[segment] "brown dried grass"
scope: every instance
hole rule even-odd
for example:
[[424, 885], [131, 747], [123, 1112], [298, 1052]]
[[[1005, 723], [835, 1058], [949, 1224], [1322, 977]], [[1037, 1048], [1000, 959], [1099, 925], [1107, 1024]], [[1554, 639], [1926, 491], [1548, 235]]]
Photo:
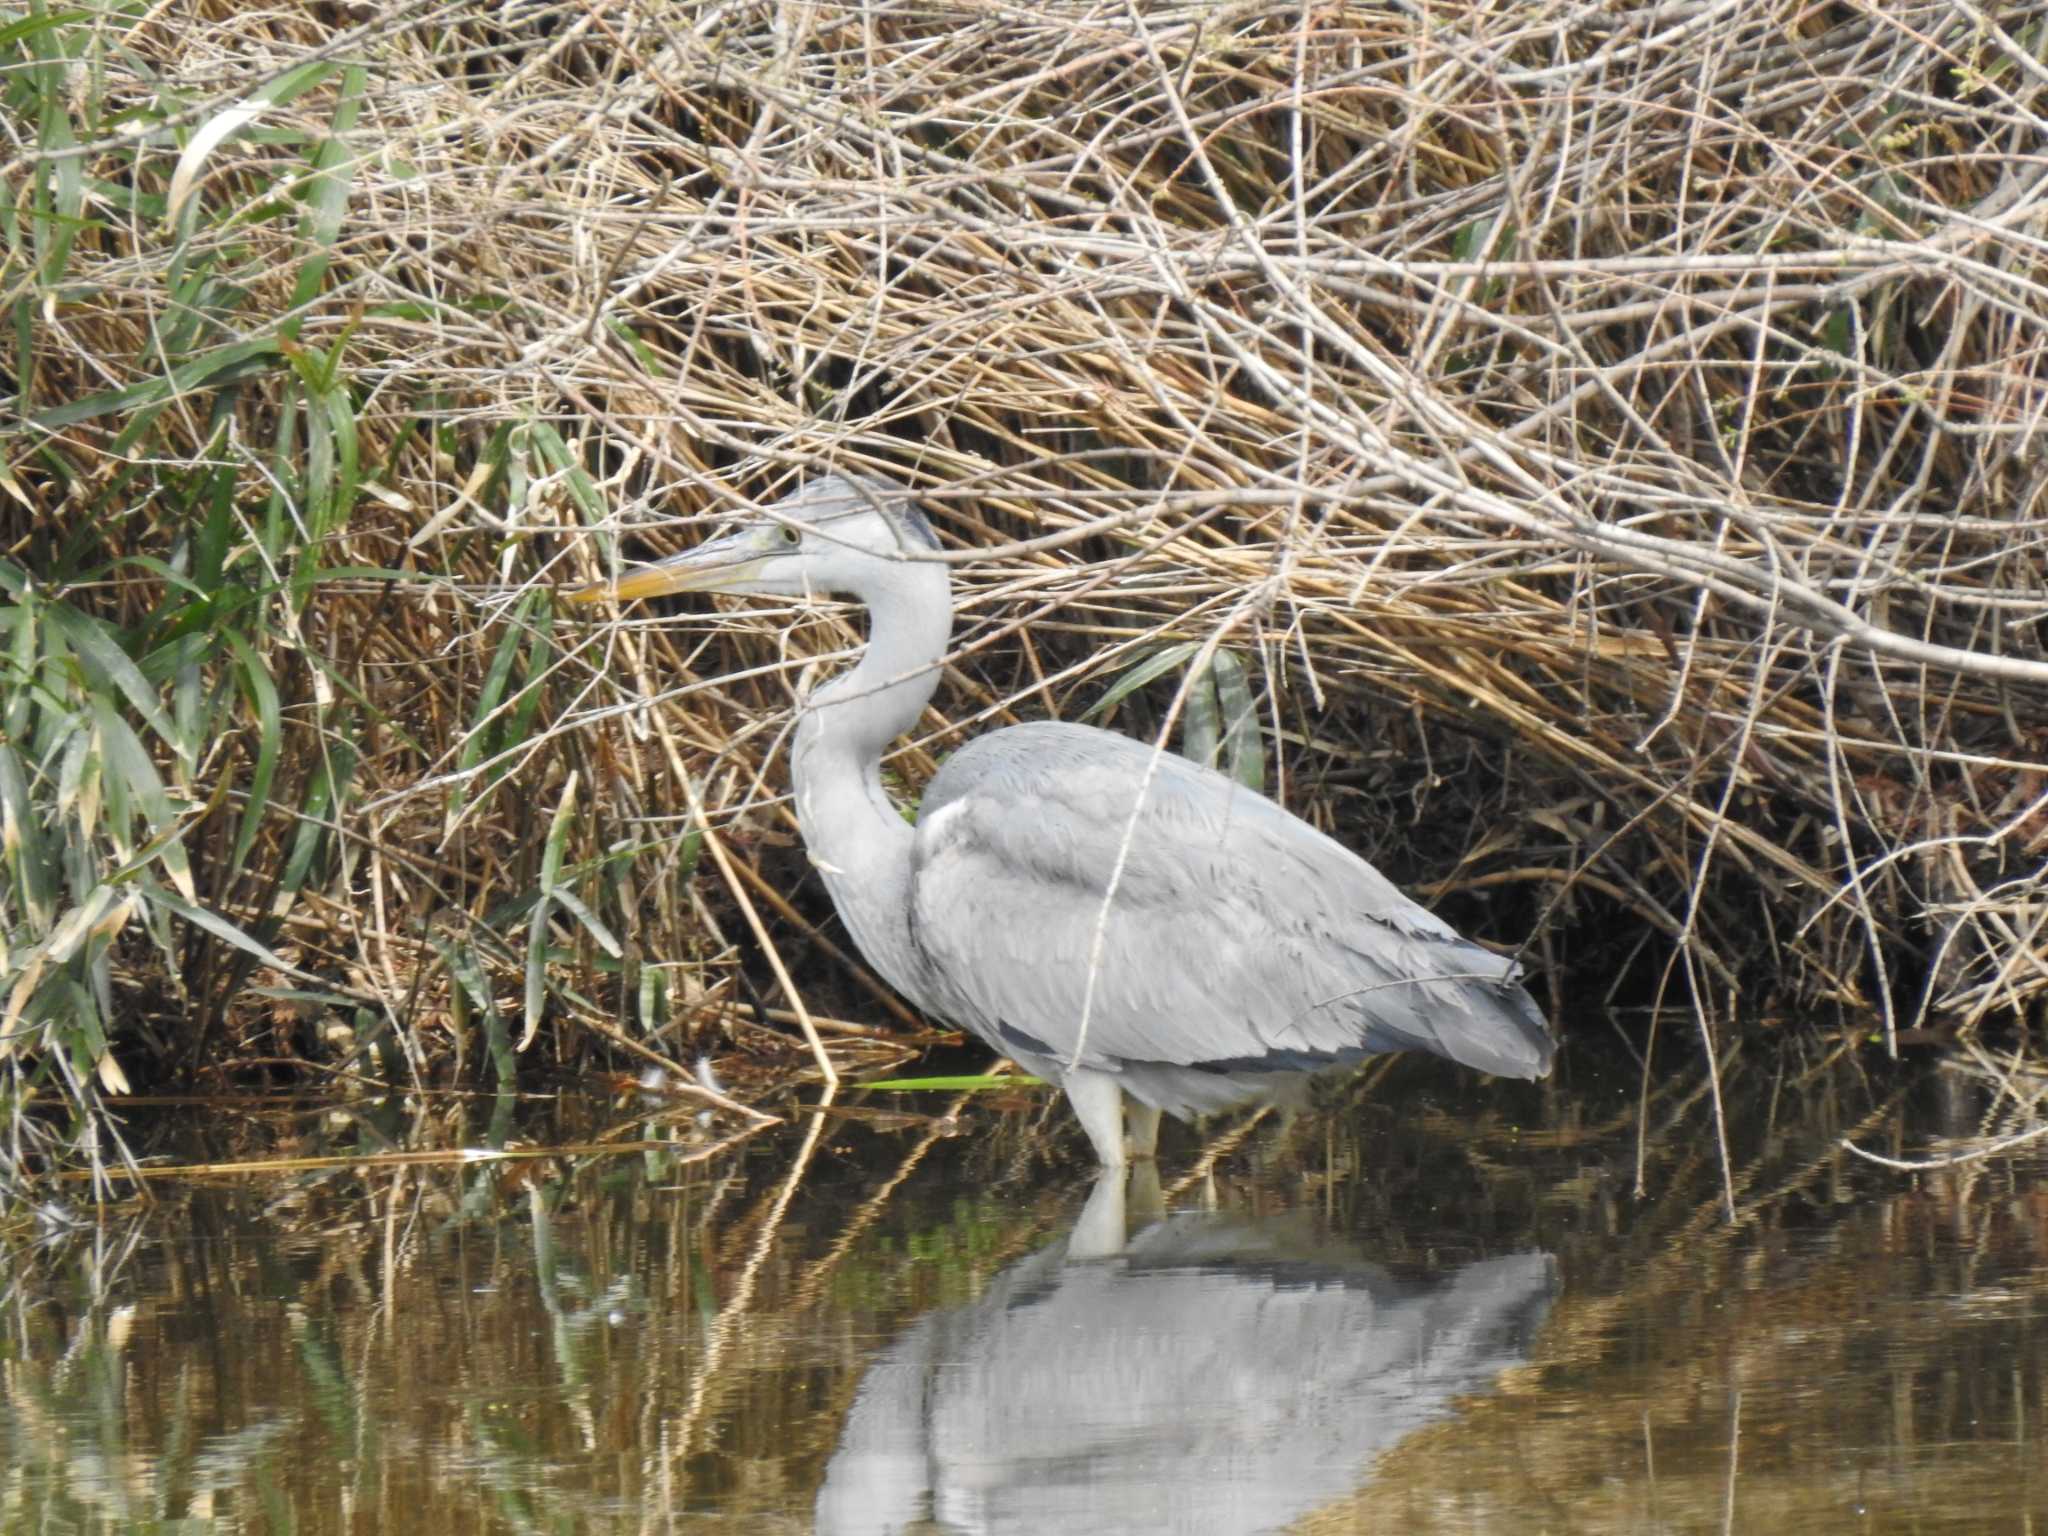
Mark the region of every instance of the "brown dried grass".
[[[698, 962], [676, 990], [683, 1013], [718, 992], [750, 924], [775, 949], [785, 863], [720, 858], [723, 882], [677, 882], [662, 850], [680, 828], [779, 840], [777, 740], [797, 668], [852, 643], [840, 621], [771, 615], [546, 637], [541, 721], [470, 761], [479, 680], [531, 588], [694, 538], [688, 523], [825, 467], [883, 469], [911, 482], [964, 551], [961, 649], [930, 736], [899, 761], [913, 785], [963, 729], [1087, 706], [1120, 666], [1169, 638], [1217, 642], [1258, 660], [1287, 799], [1431, 893], [1494, 898], [1496, 938], [1532, 932], [1558, 998], [1681, 998], [1706, 1017], [1830, 1003], [1856, 1032], [2024, 1016], [2047, 996], [2048, 526], [2038, 445], [2048, 344], [2041, 234], [2048, 6], [1758, 4], [1590, 12], [1562, 4], [891, 4], [409, 6], [344, 34], [295, 11], [137, 23], [106, 67], [109, 98], [177, 79], [199, 124], [293, 61], [322, 51], [370, 70], [330, 281], [302, 317], [305, 344], [342, 347], [373, 484], [323, 558], [411, 573], [413, 581], [322, 585], [301, 639], [368, 701], [360, 790], [338, 821], [354, 854], [297, 906], [294, 954], [416, 1018], [448, 1007], [422, 936], [435, 921], [491, 932], [501, 903], [533, 888], [549, 817], [573, 766], [603, 787], [587, 851], [635, 838], [634, 858], [575, 878], [636, 958]], [[139, 377], [165, 237], [138, 219], [98, 235], [24, 393], [33, 412]], [[200, 243], [282, 310], [304, 241], [292, 218], [220, 218], [283, 150], [245, 137], [215, 153]], [[175, 154], [110, 140], [89, 147], [93, 172], [161, 188]], [[20, 469], [9, 538], [64, 511]], [[312, 92], [265, 123], [325, 132], [332, 92]], [[50, 434], [74, 463], [103, 463], [111, 435], [80, 426]], [[234, 414], [262, 442], [279, 399], [245, 384]], [[596, 498], [534, 446], [536, 423], [567, 441]], [[255, 911], [261, 880], [216, 870], [220, 906]], [[310, 772], [313, 671], [298, 671], [299, 774]], [[205, 441], [197, 400], [156, 451]]]

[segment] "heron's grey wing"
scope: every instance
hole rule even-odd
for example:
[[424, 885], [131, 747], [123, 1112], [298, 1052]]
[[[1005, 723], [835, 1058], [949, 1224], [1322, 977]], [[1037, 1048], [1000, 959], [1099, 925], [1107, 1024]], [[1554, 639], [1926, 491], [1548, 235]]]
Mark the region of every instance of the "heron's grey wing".
[[1306, 1070], [1385, 1051], [1423, 1049], [1499, 1075], [1536, 1076], [1547, 1070], [1553, 1044], [1539, 1014], [1505, 961], [1460, 937], [1353, 854], [1265, 799], [1222, 776], [1128, 738], [1082, 726], [1044, 723], [999, 730], [956, 753], [927, 790], [913, 854], [910, 924], [950, 1013], [1005, 1048], [1069, 1062], [1078, 1042], [1083, 1066], [1150, 1062], [1228, 1071]]

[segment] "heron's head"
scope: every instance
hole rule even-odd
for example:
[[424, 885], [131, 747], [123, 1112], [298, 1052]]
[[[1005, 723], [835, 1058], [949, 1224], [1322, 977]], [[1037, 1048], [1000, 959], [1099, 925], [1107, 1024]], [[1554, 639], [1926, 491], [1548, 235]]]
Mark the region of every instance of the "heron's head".
[[864, 594], [873, 586], [877, 573], [907, 555], [939, 548], [936, 537], [904, 487], [880, 476], [849, 477], [834, 475], [815, 480], [728, 531], [667, 559], [629, 571], [617, 580], [585, 586], [566, 594], [571, 602], [624, 601], [669, 593], [694, 591], [796, 597], [829, 593]]

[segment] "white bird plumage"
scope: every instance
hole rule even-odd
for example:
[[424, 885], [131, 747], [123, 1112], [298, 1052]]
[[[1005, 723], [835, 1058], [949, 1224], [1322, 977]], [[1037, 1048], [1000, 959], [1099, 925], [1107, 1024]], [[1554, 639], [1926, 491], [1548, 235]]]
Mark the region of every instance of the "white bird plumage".
[[1460, 936], [1343, 846], [1232, 779], [1143, 743], [1085, 725], [1041, 721], [994, 730], [954, 752], [927, 787], [915, 828], [900, 816], [880, 782], [882, 751], [913, 726], [935, 690], [952, 629], [950, 581], [933, 533], [904, 488], [876, 477], [818, 479], [730, 533], [576, 595], [624, 599], [680, 590], [792, 596], [846, 594], [870, 610], [870, 640], [858, 664], [805, 701], [791, 757], [797, 816], [809, 852], [861, 954], [902, 994], [1064, 1088], [1105, 1167], [1152, 1152], [1160, 1112], [1183, 1116], [1290, 1093], [1312, 1073], [1394, 1050], [1425, 1050], [1499, 1076], [1544, 1076], [1555, 1052], [1550, 1031], [1511, 963]]

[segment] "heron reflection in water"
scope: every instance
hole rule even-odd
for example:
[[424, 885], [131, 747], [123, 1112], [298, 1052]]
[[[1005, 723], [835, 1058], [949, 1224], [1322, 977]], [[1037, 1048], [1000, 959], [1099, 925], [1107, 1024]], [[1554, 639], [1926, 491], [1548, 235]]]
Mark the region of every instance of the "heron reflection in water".
[[868, 1365], [815, 1504], [818, 1536], [1089, 1531], [1224, 1536], [1285, 1530], [1368, 1483], [1374, 1462], [1417, 1429], [1453, 1417], [1461, 1399], [1492, 1390], [1503, 1372], [1527, 1362], [1556, 1290], [1554, 1262], [1540, 1251], [1490, 1258], [1430, 1274], [1397, 1274], [1290, 1217], [1257, 1221], [1228, 1213], [1192, 1213], [1152, 1223], [1116, 1251], [1077, 1261], [1078, 1234], [1002, 1270], [975, 1302], [921, 1316]]
[[869, 609], [872, 630], [860, 662], [805, 701], [791, 757], [797, 819], [809, 852], [861, 954], [902, 995], [1063, 1087], [1104, 1167], [1153, 1154], [1161, 1112], [1182, 1118], [1296, 1094], [1309, 1075], [1391, 1051], [1424, 1050], [1495, 1075], [1528, 1078], [1548, 1073], [1555, 1043], [1512, 963], [1463, 938], [1343, 846], [1224, 774], [1089, 725], [1038, 721], [992, 731], [955, 751], [926, 788], [915, 828], [901, 816], [880, 781], [882, 751], [914, 726], [935, 690], [953, 624], [949, 574], [933, 531], [904, 488], [882, 478], [825, 476], [719, 538], [570, 596], [582, 601], [693, 591], [797, 597], [848, 595]]

